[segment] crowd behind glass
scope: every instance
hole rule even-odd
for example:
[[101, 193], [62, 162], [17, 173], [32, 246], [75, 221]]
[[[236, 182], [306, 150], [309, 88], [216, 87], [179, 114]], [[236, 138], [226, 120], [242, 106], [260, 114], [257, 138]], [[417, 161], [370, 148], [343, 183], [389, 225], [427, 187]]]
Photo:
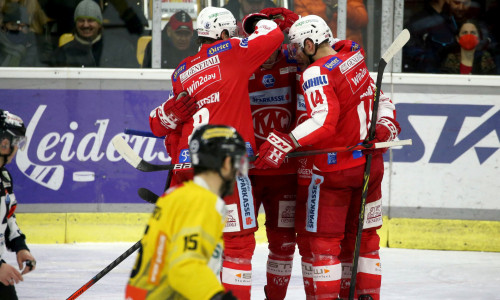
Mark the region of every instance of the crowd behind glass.
[[[152, 1], [144, 0], [0, 0], [0, 66], [5, 67], [80, 67], [151, 68], [151, 22], [152, 16], [148, 15]], [[495, 18], [500, 17], [499, 0], [404, 0], [404, 27], [410, 29], [411, 39], [403, 50], [402, 72], [421, 73], [477, 74], [487, 75], [500, 73], [499, 21]], [[174, 68], [184, 57], [197, 53], [195, 12], [176, 11], [162, 21], [161, 68]], [[368, 13], [366, 0], [347, 0], [346, 36], [371, 51], [367, 42], [367, 26], [369, 18], [381, 18]], [[288, 7], [300, 15], [316, 14], [324, 18], [335, 33], [337, 21], [337, 0], [289, 0]], [[226, 0], [223, 6], [231, 11], [239, 22], [248, 14], [276, 4], [270, 0]], [[379, 5], [381, 1], [370, 2]]]

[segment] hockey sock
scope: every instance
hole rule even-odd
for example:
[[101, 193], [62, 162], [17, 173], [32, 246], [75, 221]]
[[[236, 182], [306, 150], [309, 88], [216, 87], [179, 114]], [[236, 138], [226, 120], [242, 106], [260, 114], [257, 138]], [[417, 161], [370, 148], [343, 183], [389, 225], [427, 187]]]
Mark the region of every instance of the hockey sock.
[[381, 267], [379, 255], [378, 251], [375, 252], [360, 254], [358, 266], [358, 272], [356, 280], [356, 295], [369, 295], [375, 300], [380, 300], [381, 274]]
[[252, 275], [252, 269], [250, 261], [245, 259], [236, 259], [228, 257], [225, 257], [223, 262], [222, 269], [222, 283], [225, 289], [230, 290], [237, 299], [242, 300], [250, 300], [251, 291]]
[[326, 255], [318, 255], [314, 257], [313, 264], [313, 277], [316, 295], [316, 299], [334, 299], [338, 298], [340, 290], [341, 272], [341, 267], [340, 262], [336, 256]]
[[340, 296], [339, 294], [340, 299], [348, 299], [349, 295], [350, 285], [350, 281], [352, 273], [352, 259], [348, 260], [343, 260], [341, 261], [342, 271], [341, 283]]
[[292, 271], [293, 261], [293, 255], [289, 256], [281, 256], [270, 253], [268, 258], [267, 267], [267, 279], [266, 294], [269, 300], [281, 300], [285, 298]]
[[313, 276], [312, 258], [310, 258], [302, 257], [302, 272], [304, 287], [305, 292], [306, 296], [306, 299], [309, 300], [315, 299], [315, 294]]

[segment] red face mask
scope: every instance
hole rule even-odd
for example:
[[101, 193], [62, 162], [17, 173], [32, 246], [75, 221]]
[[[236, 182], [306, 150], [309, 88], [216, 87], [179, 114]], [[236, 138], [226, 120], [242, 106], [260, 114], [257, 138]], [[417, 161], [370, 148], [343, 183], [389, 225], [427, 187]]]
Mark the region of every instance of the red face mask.
[[470, 34], [465, 34], [460, 37], [458, 41], [462, 48], [466, 50], [472, 50], [478, 45], [479, 41], [478, 37], [476, 35]]

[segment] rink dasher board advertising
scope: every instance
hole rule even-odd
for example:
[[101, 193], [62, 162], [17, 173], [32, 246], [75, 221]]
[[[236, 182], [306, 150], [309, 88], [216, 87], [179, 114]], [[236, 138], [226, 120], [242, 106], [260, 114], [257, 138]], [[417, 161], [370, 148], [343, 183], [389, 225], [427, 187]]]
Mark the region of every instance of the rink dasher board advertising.
[[[397, 117], [402, 129], [399, 139], [412, 139], [414, 145], [392, 150], [390, 166], [391, 170], [389, 194], [385, 205], [390, 207], [390, 217], [398, 217], [446, 219], [483, 220], [500, 221], [500, 205], [499, 198], [500, 188], [499, 171], [500, 161], [500, 86], [500, 78], [496, 77], [498, 87], [462, 85], [451, 80], [455, 84], [439, 85], [424, 84], [418, 85], [393, 84], [391, 97], [396, 105]], [[444, 76], [438, 76], [438, 81]]]
[[[14, 112], [22, 117], [33, 136], [26, 150], [9, 167], [13, 174], [18, 202], [18, 221], [32, 225], [23, 227], [24, 232], [32, 231], [29, 240], [43, 243], [109, 241], [136, 241], [142, 233], [152, 207], [138, 198], [137, 189], [142, 186], [161, 194], [166, 172], [144, 173], [135, 170], [119, 157], [109, 144], [114, 135], [121, 135], [125, 128], [149, 130], [148, 117], [151, 110], [165, 100], [171, 89], [171, 70], [61, 69], [25, 69], [1, 68], [0, 73], [0, 107]], [[399, 121], [403, 130], [400, 139], [413, 139], [413, 145], [391, 150], [384, 155], [386, 171], [383, 186], [384, 225], [381, 231], [381, 246], [430, 249], [500, 251], [500, 240], [497, 233], [500, 229], [498, 195], [500, 188], [496, 178], [499, 173], [499, 131], [500, 79], [493, 76], [479, 76], [404, 74], [388, 74], [384, 75], [382, 90], [396, 102]], [[168, 162], [162, 140], [123, 136], [135, 150], [149, 162], [164, 163]], [[257, 235], [258, 240], [263, 241], [266, 235], [262, 225]], [[41, 233], [40, 224], [48, 225]]]

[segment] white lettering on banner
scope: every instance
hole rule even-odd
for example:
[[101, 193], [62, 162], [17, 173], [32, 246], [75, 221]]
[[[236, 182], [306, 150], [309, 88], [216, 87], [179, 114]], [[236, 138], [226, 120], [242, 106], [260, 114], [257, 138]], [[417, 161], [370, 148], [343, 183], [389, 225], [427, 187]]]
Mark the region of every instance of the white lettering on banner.
[[342, 74], [346, 73], [349, 70], [355, 66], [364, 59], [362, 54], [360, 53], [362, 52], [357, 52], [347, 60], [340, 65], [340, 70]]
[[179, 77], [181, 81], [181, 83], [184, 83], [188, 78], [197, 73], [212, 66], [216, 65], [220, 63], [218, 55], [214, 55], [216, 56], [211, 57], [192, 66], [187, 70], [180, 75]]
[[240, 227], [239, 216], [237, 206], [237, 204], [229, 204], [231, 205], [226, 205], [226, 212], [227, 210], [226, 217], [226, 221], [225, 226], [223, 232], [236, 232], [241, 231]]
[[[62, 133], [56, 132], [35, 132], [42, 117], [47, 105], [40, 105], [37, 109], [26, 128], [26, 135], [28, 139], [26, 146], [18, 151], [16, 162], [17, 166], [22, 173], [32, 180], [43, 186], [53, 190], [59, 190], [64, 180], [64, 167], [60, 164], [54, 164], [54, 161], [67, 162], [75, 160], [82, 162], [90, 161], [95, 162], [99, 162], [104, 158], [111, 162], [115, 162], [123, 159], [117, 153], [111, 141], [114, 136], [110, 136], [109, 142], [104, 140], [110, 120], [106, 119], [96, 120], [94, 124], [97, 128], [95, 132], [85, 134], [80, 141], [76, 140], [73, 132], [79, 128], [79, 124], [75, 121], [69, 121], [70, 132]], [[137, 153], [141, 154], [141, 150], [145, 141], [148, 141], [142, 156], [145, 161], [150, 161], [156, 158], [164, 162], [169, 162], [171, 159], [166, 157], [164, 151], [154, 152], [155, 138], [151, 138], [135, 136], [130, 139], [129, 135], [119, 133], [127, 141], [134, 141], [133, 150]], [[45, 164], [39, 164], [34, 162], [28, 156], [30, 146], [33, 141], [33, 136], [41, 136], [40, 142], [36, 147], [36, 156], [37, 160]], [[105, 152], [101, 150], [105, 147]]]
[[294, 226], [295, 214], [295, 208], [296, 202], [294, 201], [279, 201], [278, 227], [283, 228], [293, 228]]
[[371, 203], [366, 203], [365, 211], [364, 224], [363, 228], [367, 229], [371, 228], [383, 225], [382, 224], [382, 200], [380, 199]]

